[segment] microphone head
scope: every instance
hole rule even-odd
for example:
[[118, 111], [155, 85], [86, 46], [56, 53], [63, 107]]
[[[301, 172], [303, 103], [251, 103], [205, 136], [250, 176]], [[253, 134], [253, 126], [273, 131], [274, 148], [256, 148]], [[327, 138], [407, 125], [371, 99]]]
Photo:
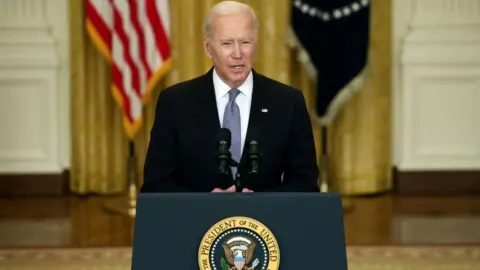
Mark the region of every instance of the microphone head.
[[257, 130], [251, 130], [251, 134], [250, 138], [251, 138], [248, 142], [247, 152], [250, 159], [259, 160], [261, 160], [263, 157], [261, 146], [260, 138], [259, 134]]
[[256, 140], [250, 140], [248, 144], [248, 149], [250, 154], [259, 154], [260, 152], [259, 146], [259, 142]]
[[225, 128], [221, 128], [218, 133], [217, 136], [217, 140], [218, 144], [225, 144], [229, 147], [230, 147], [231, 141], [231, 132], [229, 129]]
[[258, 130], [256, 129], [253, 129], [249, 130], [250, 134], [250, 139], [248, 142], [248, 148], [250, 153], [257, 154], [260, 152], [260, 135]]

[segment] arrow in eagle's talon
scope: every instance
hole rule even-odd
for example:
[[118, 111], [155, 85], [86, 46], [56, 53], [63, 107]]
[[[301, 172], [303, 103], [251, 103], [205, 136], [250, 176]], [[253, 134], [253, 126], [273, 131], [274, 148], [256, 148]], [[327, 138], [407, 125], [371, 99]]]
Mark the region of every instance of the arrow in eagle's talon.
[[257, 257], [252, 264], [252, 267], [249, 269], [254, 270], [255, 267], [258, 266], [259, 262], [259, 260]]

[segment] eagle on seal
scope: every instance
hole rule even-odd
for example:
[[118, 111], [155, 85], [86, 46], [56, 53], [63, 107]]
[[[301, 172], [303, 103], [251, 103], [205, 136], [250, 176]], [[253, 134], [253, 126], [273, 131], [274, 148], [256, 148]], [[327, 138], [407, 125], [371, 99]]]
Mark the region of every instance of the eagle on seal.
[[222, 246], [223, 246], [226, 258], [228, 262], [232, 267], [228, 270], [249, 270], [253, 269], [247, 266], [252, 260], [254, 255], [255, 243], [252, 241], [247, 241], [251, 243], [242, 243], [243, 245], [238, 246], [234, 246], [227, 244], [229, 243], [224, 242]]

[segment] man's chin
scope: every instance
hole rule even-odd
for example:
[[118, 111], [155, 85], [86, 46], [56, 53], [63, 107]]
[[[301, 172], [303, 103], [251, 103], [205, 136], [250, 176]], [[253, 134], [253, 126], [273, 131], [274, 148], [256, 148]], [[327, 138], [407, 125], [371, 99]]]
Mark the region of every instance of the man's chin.
[[245, 80], [248, 75], [250, 71], [250, 69], [246, 67], [239, 70], [235, 70], [231, 72], [230, 73], [231, 78], [235, 78], [235, 80]]
[[233, 87], [237, 87], [241, 85], [246, 79], [248, 75], [248, 72], [247, 74], [243, 74], [235, 76], [231, 76], [230, 79], [231, 83], [232, 81], [235, 86]]

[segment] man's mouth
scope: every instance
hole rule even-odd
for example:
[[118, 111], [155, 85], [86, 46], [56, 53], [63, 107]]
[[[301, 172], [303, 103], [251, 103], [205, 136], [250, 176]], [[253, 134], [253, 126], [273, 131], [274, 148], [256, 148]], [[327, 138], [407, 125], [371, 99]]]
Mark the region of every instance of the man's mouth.
[[232, 66], [231, 67], [231, 68], [236, 69], [240, 69], [244, 67], [244, 65], [234, 65]]

